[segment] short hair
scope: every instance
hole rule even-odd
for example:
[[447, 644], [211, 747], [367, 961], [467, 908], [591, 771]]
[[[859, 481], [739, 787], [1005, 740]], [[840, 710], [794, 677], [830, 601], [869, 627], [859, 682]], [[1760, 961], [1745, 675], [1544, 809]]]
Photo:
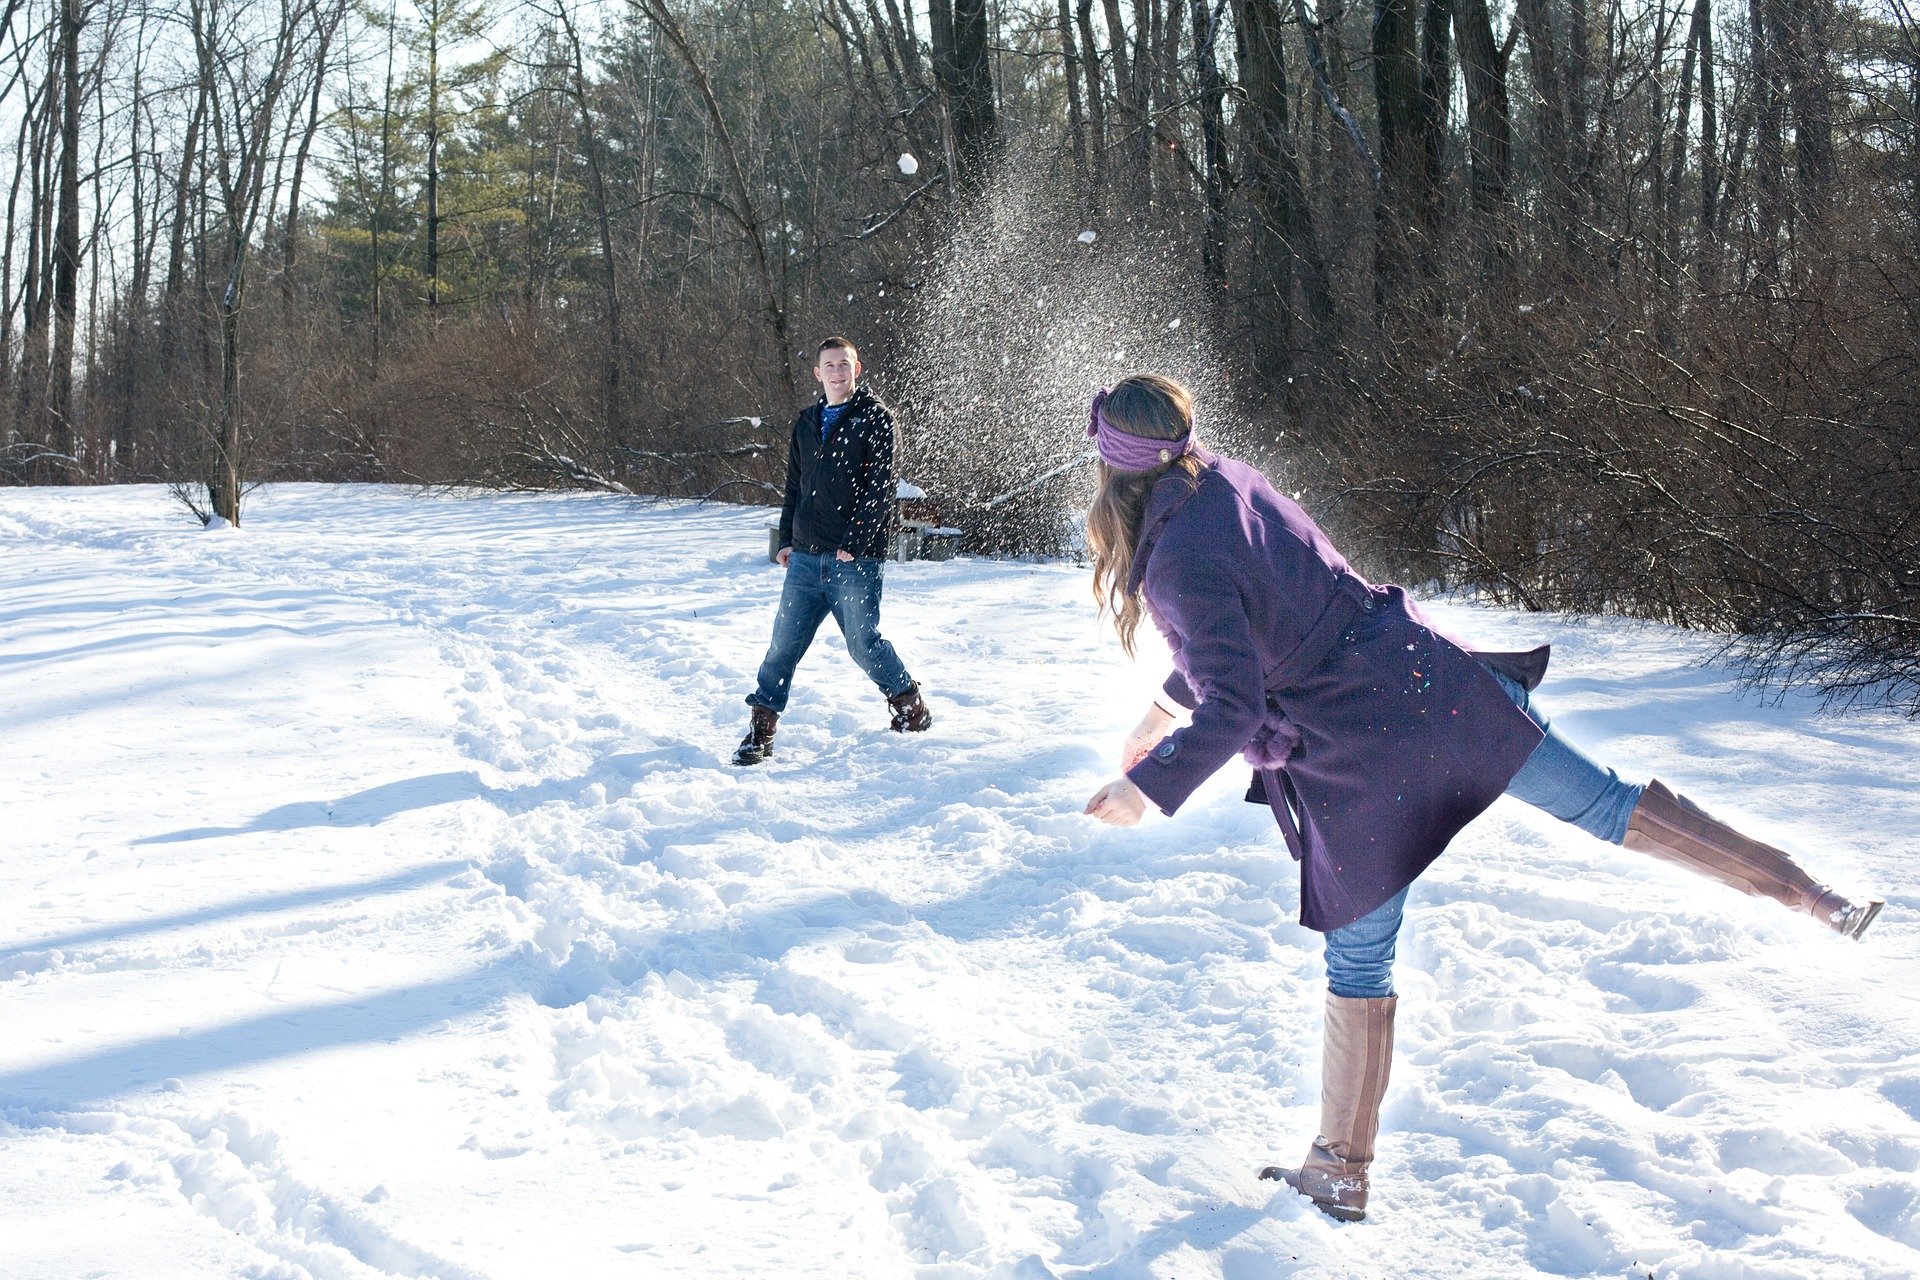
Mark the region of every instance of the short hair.
[[858, 351], [853, 342], [843, 336], [835, 335], [826, 338], [820, 343], [816, 355], [816, 365], [820, 356], [830, 349], [845, 349], [856, 362], [860, 359]]

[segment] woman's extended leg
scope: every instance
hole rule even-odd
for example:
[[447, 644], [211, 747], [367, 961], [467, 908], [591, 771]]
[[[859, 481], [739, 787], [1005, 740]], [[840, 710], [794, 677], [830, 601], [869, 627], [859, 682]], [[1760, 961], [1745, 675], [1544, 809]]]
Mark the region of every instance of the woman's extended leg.
[[1553, 730], [1549, 720], [1518, 683], [1494, 673], [1511, 698], [1547, 733], [1545, 739], [1510, 783], [1507, 792], [1604, 840], [1687, 868], [1753, 896], [1767, 897], [1810, 915], [1848, 937], [1859, 938], [1883, 905], [1876, 899], [1857, 904], [1812, 878], [1789, 854], [1743, 834], [1655, 779], [1644, 785], [1629, 784], [1579, 751]]

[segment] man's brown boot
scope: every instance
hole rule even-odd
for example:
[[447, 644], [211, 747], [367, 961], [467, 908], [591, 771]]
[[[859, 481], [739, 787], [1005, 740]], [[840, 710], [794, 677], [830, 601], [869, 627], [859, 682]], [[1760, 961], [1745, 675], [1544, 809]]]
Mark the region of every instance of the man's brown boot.
[[1655, 780], [1649, 782], [1630, 819], [1624, 846], [1690, 869], [1752, 896], [1771, 898], [1793, 910], [1807, 913], [1841, 934], [1858, 939], [1884, 905], [1880, 898], [1858, 903], [1817, 882], [1785, 852], [1744, 835]]
[[1260, 1171], [1260, 1178], [1284, 1181], [1331, 1217], [1350, 1222], [1364, 1220], [1381, 1102], [1386, 1090], [1391, 1066], [1397, 997], [1356, 999], [1327, 995], [1320, 1132], [1299, 1169], [1270, 1166]]
[[887, 699], [891, 712], [890, 728], [897, 732], [919, 732], [928, 729], [934, 721], [932, 715], [921, 696], [920, 686], [914, 682], [904, 691]]
[[772, 758], [772, 744], [777, 728], [778, 714], [764, 707], [752, 706], [750, 728], [740, 743], [733, 757], [733, 763], [738, 766], [751, 766]]

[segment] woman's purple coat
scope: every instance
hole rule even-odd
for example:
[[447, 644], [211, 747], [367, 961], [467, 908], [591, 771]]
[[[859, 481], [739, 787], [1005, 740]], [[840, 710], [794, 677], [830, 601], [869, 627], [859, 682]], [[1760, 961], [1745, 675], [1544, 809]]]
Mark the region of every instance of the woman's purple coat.
[[1318, 931], [1335, 929], [1363, 917], [1416, 879], [1458, 831], [1496, 799], [1542, 739], [1542, 732], [1509, 698], [1481, 663], [1485, 659], [1529, 685], [1538, 681], [1545, 654], [1475, 656], [1430, 627], [1400, 587], [1375, 587], [1360, 579], [1299, 505], [1278, 493], [1257, 470], [1237, 461], [1205, 455], [1197, 489], [1177, 470], [1159, 482], [1150, 497], [1132, 570], [1176, 666], [1166, 692], [1194, 712], [1191, 724], [1164, 738], [1127, 776], [1164, 812], [1173, 813], [1201, 783], [1239, 753], [1257, 766], [1251, 798], [1268, 801], [1301, 867], [1301, 923]]

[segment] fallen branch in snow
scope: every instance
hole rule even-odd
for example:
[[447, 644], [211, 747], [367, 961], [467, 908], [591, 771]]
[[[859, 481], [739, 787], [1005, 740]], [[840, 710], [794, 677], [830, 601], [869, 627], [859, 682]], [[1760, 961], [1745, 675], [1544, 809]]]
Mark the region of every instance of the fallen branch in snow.
[[632, 496], [633, 492], [627, 485], [603, 475], [596, 470], [565, 454], [548, 454], [543, 460], [570, 481], [582, 487]]
[[[702, 464], [721, 463], [723, 477], [704, 491], [693, 493], [698, 501], [709, 501], [728, 488], [744, 487], [775, 495], [782, 494], [781, 488], [763, 479], [741, 473], [733, 464], [738, 461], [764, 458], [774, 453], [774, 446], [763, 441], [721, 448], [674, 450], [649, 450], [623, 446], [612, 451], [616, 456], [636, 466], [665, 466], [677, 473], [670, 480], [645, 486], [651, 491], [687, 493], [699, 489]], [[759, 419], [741, 419], [753, 423], [758, 426]]]
[[706, 493], [699, 496], [699, 501], [711, 501], [724, 490], [735, 487], [746, 487], [777, 496], [783, 493], [781, 487], [765, 481], [742, 479], [731, 479], [722, 482]]

